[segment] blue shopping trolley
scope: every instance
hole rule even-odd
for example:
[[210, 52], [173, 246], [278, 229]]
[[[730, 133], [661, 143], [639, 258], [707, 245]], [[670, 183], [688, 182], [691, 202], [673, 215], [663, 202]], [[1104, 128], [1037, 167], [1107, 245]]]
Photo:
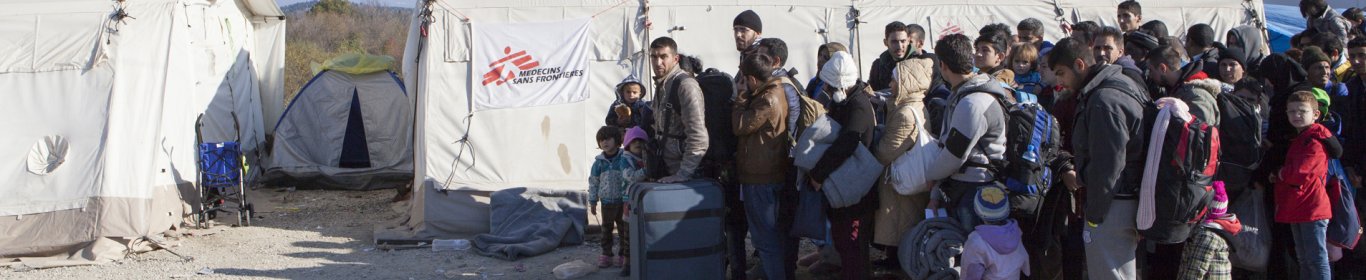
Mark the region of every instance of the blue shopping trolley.
[[[244, 177], [244, 166], [242, 160], [242, 154], [239, 143], [234, 141], [215, 143], [203, 143], [202, 136], [198, 136], [197, 147], [197, 158], [198, 168], [197, 185], [200, 191], [199, 210], [197, 214], [198, 224], [201, 228], [206, 226], [207, 221], [216, 218], [218, 212], [236, 212], [238, 217], [237, 226], [250, 226], [251, 216], [254, 212], [253, 205], [247, 201]], [[199, 128], [202, 124], [202, 114], [196, 126], [196, 133], [199, 134]]]

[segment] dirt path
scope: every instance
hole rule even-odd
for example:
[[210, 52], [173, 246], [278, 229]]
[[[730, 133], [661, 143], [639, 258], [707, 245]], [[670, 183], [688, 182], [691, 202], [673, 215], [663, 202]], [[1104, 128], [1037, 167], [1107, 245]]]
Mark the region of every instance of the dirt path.
[[[190, 229], [181, 237], [171, 238], [175, 252], [195, 258], [187, 262], [165, 250], [137, 254], [109, 265], [68, 267], [34, 270], [0, 267], [0, 279], [165, 279], [169, 278], [224, 279], [252, 278], [257, 279], [555, 279], [551, 270], [558, 265], [579, 259], [595, 264], [600, 248], [594, 241], [584, 245], [562, 247], [550, 253], [513, 262], [483, 257], [468, 251], [433, 252], [429, 249], [387, 251], [375, 249], [372, 239], [374, 225], [399, 219], [407, 206], [389, 202], [394, 191], [327, 191], [305, 190], [286, 192], [279, 190], [259, 190], [250, 194], [258, 212], [252, 227], [233, 227], [235, 214], [223, 214], [216, 220], [223, 223], [207, 229]], [[625, 279], [617, 276], [620, 268], [608, 268], [579, 279]], [[812, 278], [802, 268], [798, 274], [804, 279]]]

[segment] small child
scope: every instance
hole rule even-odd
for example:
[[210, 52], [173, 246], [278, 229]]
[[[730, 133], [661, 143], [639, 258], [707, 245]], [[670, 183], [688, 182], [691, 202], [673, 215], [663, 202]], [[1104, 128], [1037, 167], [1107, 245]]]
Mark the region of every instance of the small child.
[[975, 200], [974, 211], [983, 220], [984, 224], [976, 226], [963, 245], [962, 264], [962, 279], [967, 280], [990, 279], [1018, 279], [1030, 275], [1028, 254], [1022, 244], [1022, 232], [1015, 220], [1009, 218], [1010, 208], [1006, 190], [995, 186], [987, 186], [979, 189]]
[[[622, 133], [618, 127], [604, 126], [597, 132], [596, 137], [599, 147], [603, 152], [595, 160], [591, 168], [589, 180], [589, 209], [592, 214], [598, 215], [598, 201], [602, 202], [602, 247], [603, 251], [598, 263], [599, 267], [604, 268], [614, 266], [625, 266], [625, 256], [628, 251], [627, 229], [622, 218], [624, 210], [623, 204], [629, 195], [626, 191], [630, 184], [626, 179], [625, 174], [633, 171], [636, 165], [629, 156], [624, 155], [620, 148]], [[622, 253], [613, 258], [613, 247], [620, 236]], [[614, 235], [614, 229], [619, 229], [618, 235]]]
[[1010, 57], [1010, 65], [1014, 71], [1015, 75], [1016, 88], [1022, 91], [1037, 95], [1041, 95], [1044, 87], [1041, 73], [1036, 70], [1039, 58], [1039, 53], [1033, 44], [1018, 44], [1012, 50]]
[[[623, 171], [623, 179], [627, 182], [628, 186], [641, 182], [646, 178], [644, 158], [648, 141], [648, 136], [644, 129], [640, 127], [632, 127], [626, 131], [624, 145], [626, 152], [624, 155], [630, 163], [631, 167]], [[627, 226], [623, 224], [619, 228], [621, 244], [619, 257], [617, 265], [623, 268], [619, 275], [622, 277], [628, 277], [630, 273], [629, 262], [629, 238]], [[630, 209], [629, 199], [630, 191], [629, 186], [623, 194], [627, 197], [623, 199], [624, 203], [622, 214], [620, 218], [624, 221], [628, 216]]]
[[1209, 207], [1210, 211], [1199, 228], [1195, 229], [1190, 238], [1185, 244], [1178, 275], [1180, 279], [1231, 279], [1232, 265], [1229, 258], [1230, 250], [1230, 240], [1242, 230], [1242, 225], [1235, 215], [1227, 213], [1229, 197], [1226, 192], [1222, 181], [1216, 181], [1213, 185], [1213, 201]]
[[651, 128], [653, 122], [653, 112], [648, 101], [642, 101], [644, 88], [643, 84], [633, 77], [628, 77], [616, 86], [617, 100], [610, 106], [605, 121], [605, 125], [623, 129], [633, 127]]
[[1271, 181], [1275, 183], [1275, 222], [1290, 224], [1296, 252], [1300, 266], [1300, 279], [1330, 279], [1326, 238], [1327, 224], [1332, 215], [1329, 197], [1325, 187], [1329, 157], [1337, 157], [1342, 153], [1342, 147], [1328, 129], [1316, 122], [1324, 112], [1312, 91], [1296, 91], [1288, 99], [1287, 113], [1290, 123], [1297, 133], [1290, 145], [1284, 164], [1277, 173], [1272, 175]]

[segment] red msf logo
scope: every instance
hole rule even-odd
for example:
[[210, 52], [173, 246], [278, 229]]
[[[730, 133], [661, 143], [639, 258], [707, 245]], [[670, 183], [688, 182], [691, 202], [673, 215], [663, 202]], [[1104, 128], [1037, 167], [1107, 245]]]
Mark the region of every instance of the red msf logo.
[[958, 25], [954, 23], [950, 23], [950, 25], [945, 27], [940, 30], [940, 39], [948, 35], [955, 34], [961, 34], [963, 31]]
[[539, 62], [535, 60], [523, 50], [513, 53], [511, 47], [505, 47], [504, 52], [506, 56], [489, 64], [492, 70], [483, 75], [483, 85], [486, 86], [490, 84], [501, 85], [517, 77], [515, 70], [509, 69], [506, 64], [510, 62], [518, 70], [525, 71], [539, 66]]

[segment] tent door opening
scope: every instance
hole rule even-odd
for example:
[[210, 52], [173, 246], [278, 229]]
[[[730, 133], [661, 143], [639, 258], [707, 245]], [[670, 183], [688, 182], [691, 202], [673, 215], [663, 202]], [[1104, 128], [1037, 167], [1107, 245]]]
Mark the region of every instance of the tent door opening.
[[371, 167], [365, 129], [364, 120], [357, 91], [353, 90], [353, 96], [351, 102], [349, 115], [343, 141], [342, 150], [338, 167], [343, 168], [367, 168]]

